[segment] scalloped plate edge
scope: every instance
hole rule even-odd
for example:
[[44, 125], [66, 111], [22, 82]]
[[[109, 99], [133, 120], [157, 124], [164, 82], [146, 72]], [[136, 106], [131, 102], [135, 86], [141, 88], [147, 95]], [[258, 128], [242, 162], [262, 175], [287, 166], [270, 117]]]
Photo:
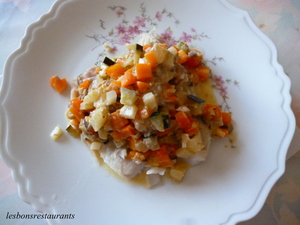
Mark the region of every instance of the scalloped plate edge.
[[290, 94], [291, 82], [290, 78], [285, 74], [283, 68], [279, 63], [277, 59], [277, 50], [274, 44], [256, 25], [252, 19], [249, 13], [232, 5], [228, 0], [219, 0], [224, 6], [234, 13], [241, 15], [246, 22], [246, 23], [253, 32], [255, 34], [264, 42], [269, 49], [271, 53], [270, 65], [274, 68], [276, 72], [276, 76], [280, 79], [282, 83], [281, 94], [284, 98], [281, 106], [284, 113], [285, 113], [288, 124], [287, 129], [283, 137], [277, 153], [277, 166], [276, 170], [271, 173], [260, 190], [260, 191], [253, 204], [247, 210], [235, 213], [230, 216], [226, 222], [222, 223], [222, 225], [229, 224], [234, 224], [253, 218], [261, 209], [267, 198], [270, 191], [277, 181], [283, 174], [285, 170], [285, 161], [280, 161], [281, 158], [285, 158], [287, 154], [288, 148], [290, 144], [294, 134], [296, 126], [295, 118], [290, 106], [292, 98]]
[[[0, 83], [0, 102], [1, 106], [4, 104], [8, 96], [8, 93], [11, 81], [11, 72], [15, 62], [21, 56], [26, 53], [30, 45], [34, 39], [36, 31], [45, 27], [47, 23], [56, 18], [56, 14], [57, 15], [61, 7], [70, 2], [74, 0], [56, 0], [52, 5], [48, 12], [43, 15], [35, 22], [31, 24], [26, 28], [26, 32], [22, 38], [19, 48], [12, 53], [8, 58], [5, 63], [4, 72], [2, 79], [2, 83]], [[41, 198], [30, 193], [29, 189], [29, 182], [27, 178], [23, 176], [22, 171], [22, 166], [9, 154], [7, 146], [7, 135], [8, 131], [7, 120], [7, 113], [4, 107], [3, 107], [0, 107], [0, 124], [1, 128], [0, 133], [1, 140], [5, 140], [0, 144], [0, 155], [3, 160], [11, 170], [12, 175], [13, 179], [16, 183], [18, 188], [18, 193], [21, 199], [25, 202], [31, 205], [36, 211], [41, 212], [45, 212], [48, 207], [48, 211], [50, 206], [43, 202]], [[2, 84], [7, 83], [7, 86]], [[53, 211], [52, 209], [49, 210]]]

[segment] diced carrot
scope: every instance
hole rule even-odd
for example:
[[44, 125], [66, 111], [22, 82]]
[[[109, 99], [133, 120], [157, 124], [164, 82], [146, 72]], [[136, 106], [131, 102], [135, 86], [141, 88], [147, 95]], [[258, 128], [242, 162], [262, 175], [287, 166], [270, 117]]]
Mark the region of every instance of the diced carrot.
[[82, 88], [88, 89], [91, 82], [91, 80], [86, 80], [84, 81], [77, 87]]
[[200, 67], [195, 70], [195, 74], [198, 76], [199, 80], [203, 82], [207, 81], [210, 75], [210, 68], [208, 67]]
[[222, 137], [220, 138], [227, 137], [229, 133], [229, 131], [227, 129], [221, 128], [217, 128], [216, 131], [215, 135], [218, 137]]
[[167, 48], [167, 45], [165, 44], [160, 44], [161, 47], [166, 48]]
[[127, 125], [121, 129], [121, 133], [127, 138], [128, 137], [132, 137], [130, 136], [136, 135], [136, 131], [133, 124], [129, 124]]
[[144, 56], [149, 64], [152, 66], [150, 67], [153, 67], [157, 66], [157, 62], [156, 57], [153, 51], [149, 51], [151, 52], [146, 53]]
[[153, 77], [151, 65], [147, 63], [138, 63], [140, 64], [136, 64], [136, 70], [137, 80], [139, 81], [143, 81], [151, 79]]
[[228, 125], [231, 124], [231, 113], [222, 112], [222, 120], [224, 125]]
[[115, 130], [109, 134], [115, 139], [113, 140], [120, 141], [122, 140], [125, 139], [125, 137], [123, 133], [119, 131]]
[[72, 105], [69, 109], [69, 111], [73, 114], [75, 118], [79, 121], [84, 118], [84, 115], [81, 111], [77, 109], [73, 106]]
[[132, 70], [127, 70], [119, 79], [121, 82], [121, 87], [126, 87], [128, 86], [136, 83], [136, 77], [132, 74]]
[[150, 156], [154, 158], [158, 164], [162, 167], [172, 167], [173, 163], [169, 155], [168, 149], [168, 145], [166, 144], [162, 145], [161, 145], [160, 149], [153, 151], [150, 152]]
[[196, 56], [190, 57], [188, 56], [186, 61], [182, 64], [185, 66], [190, 67], [194, 67], [194, 68], [199, 66], [201, 63], [203, 58], [202, 55], [198, 55]]
[[77, 110], [80, 110], [80, 106], [83, 101], [81, 99], [77, 98], [73, 98], [70, 102], [73, 107]]
[[212, 104], [206, 104], [203, 109], [202, 114], [205, 118], [205, 119], [210, 120], [215, 120], [213, 121], [221, 119], [222, 116], [221, 109], [219, 106]]
[[136, 82], [137, 90], [141, 93], [146, 93], [147, 91], [150, 86], [150, 84], [145, 82], [139, 81]]
[[197, 122], [192, 118], [191, 117], [189, 118], [191, 122], [191, 126], [185, 129], [184, 128], [184, 132], [188, 134], [190, 136], [192, 136], [199, 132], [199, 126]]
[[181, 64], [185, 63], [189, 57], [187, 53], [183, 50], [179, 50], [178, 54], [179, 60], [178, 58], [178, 63]]
[[175, 116], [177, 123], [179, 127], [179, 128], [183, 129], [187, 129], [187, 128], [191, 127], [192, 124], [189, 118], [186, 114], [185, 112], [181, 111], [180, 111], [176, 113]]
[[120, 64], [117, 63], [113, 65], [106, 68], [106, 74], [113, 79], [117, 80], [118, 78], [119, 77], [124, 74], [125, 70]]
[[117, 95], [120, 95], [121, 81], [117, 80], [115, 81], [111, 81], [111, 82], [108, 88], [110, 92], [112, 90], [116, 91]]
[[129, 123], [129, 120], [125, 118], [120, 115], [120, 110], [118, 110], [116, 111], [112, 113], [111, 112], [110, 118], [110, 122], [112, 126], [115, 130], [119, 130], [124, 127]]
[[127, 155], [128, 158], [136, 160], [144, 161], [146, 159], [146, 155], [144, 153], [134, 150], [130, 150], [128, 154]]
[[152, 109], [151, 111], [150, 107], [146, 106], [137, 110], [139, 111], [137, 113], [139, 118], [144, 119], [146, 119], [150, 117], [152, 113]]
[[173, 93], [171, 93], [165, 96], [164, 97], [165, 100], [170, 103], [177, 103], [178, 101], [178, 97]]
[[144, 52], [146, 49], [153, 47], [150, 45], [144, 45], [143, 48]]
[[61, 94], [63, 93], [66, 88], [68, 83], [67, 82], [66, 78], [61, 79], [56, 75], [55, 75], [50, 78], [50, 86], [52, 87]]

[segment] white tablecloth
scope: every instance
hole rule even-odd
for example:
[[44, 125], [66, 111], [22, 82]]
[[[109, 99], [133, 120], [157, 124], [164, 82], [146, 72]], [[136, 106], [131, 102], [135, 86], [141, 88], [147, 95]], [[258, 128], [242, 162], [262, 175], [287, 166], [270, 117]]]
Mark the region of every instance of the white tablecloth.
[[[292, 81], [292, 89], [291, 91], [293, 99], [292, 107], [296, 117], [298, 126], [300, 127], [300, 19], [300, 0], [229, 0], [232, 4], [249, 12], [257, 26], [273, 41], [278, 50], [278, 59], [285, 71]], [[240, 223], [240, 225], [300, 225], [300, 152], [296, 153], [300, 147], [300, 133], [298, 127], [289, 149], [288, 158], [286, 165], [286, 172], [273, 188], [265, 204], [259, 214], [251, 220]], [[3, 72], [5, 61], [10, 54], [19, 47], [22, 38], [28, 25], [38, 20], [40, 16], [48, 11], [56, 0], [0, 0], [0, 74], [4, 73]], [[9, 169], [0, 158], [0, 224], [9, 225], [13, 224], [36, 225], [48, 224], [45, 220], [10, 220], [6, 218], [7, 213], [20, 213], [25, 214], [36, 213], [32, 207], [21, 200], [18, 195], [16, 185], [12, 179]], [[2, 79], [0, 75], [0, 84]]]

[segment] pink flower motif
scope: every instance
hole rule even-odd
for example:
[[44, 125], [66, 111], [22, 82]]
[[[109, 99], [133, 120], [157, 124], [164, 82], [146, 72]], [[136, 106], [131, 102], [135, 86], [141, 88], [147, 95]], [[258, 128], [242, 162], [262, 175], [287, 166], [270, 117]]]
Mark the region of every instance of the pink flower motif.
[[193, 33], [197, 31], [193, 28], [191, 28], [191, 32], [193, 32]]
[[121, 35], [119, 38], [119, 44], [122, 45], [126, 44], [130, 42], [131, 36], [129, 36], [129, 35], [125, 33], [126, 34]]
[[131, 35], [136, 35], [140, 34], [140, 30], [139, 30], [138, 26], [129, 26], [128, 30], [128, 34]]
[[124, 14], [123, 10], [118, 10], [117, 9], [116, 14], [118, 18], [122, 16]]
[[136, 26], [141, 27], [145, 27], [146, 26], [145, 21], [146, 19], [142, 17], [137, 16], [135, 20], [133, 22]]
[[170, 29], [166, 29], [162, 34], [161, 32], [160, 38], [161, 36], [161, 41], [163, 41], [168, 46], [176, 45], [176, 41], [174, 40], [172, 36], [173, 34], [173, 33]]
[[222, 86], [218, 89], [219, 91], [220, 96], [224, 97], [227, 96], [228, 92], [227, 94], [227, 87]]
[[191, 42], [192, 40], [192, 35], [190, 35], [185, 32], [183, 32], [181, 37], [180, 38], [181, 41], [186, 42]]
[[126, 28], [123, 24], [119, 24], [119, 25], [115, 27], [117, 31], [118, 34], [122, 34], [126, 33]]
[[216, 86], [220, 87], [221, 85], [222, 87], [225, 82], [222, 77], [223, 76], [214, 75], [213, 78], [213, 82], [214, 82]]
[[158, 11], [159, 12], [157, 12], [155, 17], [156, 17], [158, 21], [161, 21], [162, 19], [162, 13]]
[[170, 29], [166, 29], [163, 33], [160, 34], [162, 35], [160, 35], [164, 42], [165, 41], [172, 39], [172, 31]]

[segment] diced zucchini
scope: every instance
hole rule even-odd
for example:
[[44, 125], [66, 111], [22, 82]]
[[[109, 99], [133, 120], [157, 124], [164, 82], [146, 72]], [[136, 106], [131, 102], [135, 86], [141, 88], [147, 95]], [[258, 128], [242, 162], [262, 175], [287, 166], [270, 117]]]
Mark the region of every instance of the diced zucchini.
[[137, 99], [137, 96], [135, 91], [125, 88], [121, 87], [120, 89], [121, 95], [120, 103], [126, 105], [133, 105]]
[[75, 138], [79, 138], [80, 136], [80, 132], [77, 130], [71, 125], [69, 125], [66, 129], [66, 130], [69, 134]]
[[164, 119], [162, 115], [160, 114], [162, 113], [158, 113], [157, 115], [152, 116], [149, 118], [151, 122], [154, 126], [156, 129], [157, 130], [163, 132], [165, 130], [164, 127]]

